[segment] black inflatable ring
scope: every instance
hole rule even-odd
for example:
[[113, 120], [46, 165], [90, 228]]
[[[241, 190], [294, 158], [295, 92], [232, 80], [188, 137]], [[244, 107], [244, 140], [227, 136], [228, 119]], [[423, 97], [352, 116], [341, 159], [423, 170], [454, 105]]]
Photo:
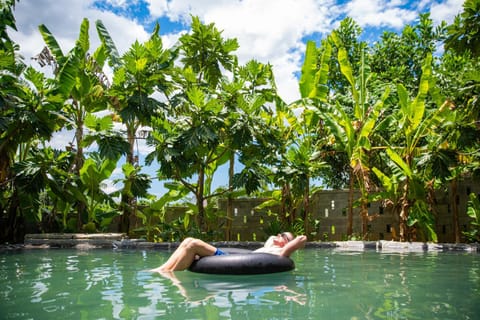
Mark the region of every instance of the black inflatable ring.
[[236, 274], [240, 275], [253, 274], [261, 274], [283, 272], [293, 270], [295, 267], [293, 260], [287, 257], [266, 253], [257, 253], [247, 250], [240, 249], [222, 248], [221, 250], [227, 253], [227, 255], [213, 256], [209, 256], [203, 257], [196, 261], [190, 266], [189, 270], [197, 273], [220, 274]]

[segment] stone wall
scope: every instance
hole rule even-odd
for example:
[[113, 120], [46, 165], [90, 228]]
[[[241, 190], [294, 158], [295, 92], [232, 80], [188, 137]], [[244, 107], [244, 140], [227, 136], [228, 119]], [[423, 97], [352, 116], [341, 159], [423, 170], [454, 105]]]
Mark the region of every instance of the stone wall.
[[[346, 240], [348, 200], [348, 190], [324, 190], [314, 194], [311, 199], [311, 208], [312, 218], [320, 221], [318, 229], [314, 240], [337, 241]], [[436, 224], [436, 230], [439, 242], [454, 242], [453, 201], [457, 203], [459, 215], [460, 232], [468, 230], [471, 219], [466, 215], [467, 209], [468, 195], [473, 192], [480, 196], [480, 183], [473, 181], [464, 181], [458, 185], [455, 199], [450, 189], [448, 192], [437, 192], [436, 197], [435, 214], [437, 215]], [[262, 241], [267, 235], [263, 230], [274, 220], [274, 216], [269, 216], [266, 209], [260, 210], [254, 208], [265, 200], [259, 199], [235, 199], [234, 204], [234, 214], [232, 226], [233, 240], [244, 241]], [[383, 207], [380, 202], [369, 203], [369, 215], [374, 217], [368, 224], [368, 240], [374, 241], [381, 240], [398, 240], [399, 223], [398, 218], [390, 209]], [[353, 234], [361, 235], [362, 223], [358, 208], [354, 208], [353, 223]], [[218, 204], [219, 210], [226, 211], [226, 200], [220, 200]], [[359, 194], [355, 192], [354, 199], [358, 198]], [[277, 212], [276, 208], [271, 208], [272, 212]]]
[[[315, 236], [310, 236], [310, 240], [335, 241], [346, 240], [348, 200], [348, 190], [323, 190], [314, 194], [311, 199], [311, 207], [312, 219], [320, 221]], [[436, 193], [436, 204], [434, 208], [436, 216], [436, 230], [439, 242], [448, 243], [454, 242], [453, 203], [457, 204], [459, 215], [460, 233], [469, 229], [470, 219], [466, 213], [467, 209], [468, 195], [473, 192], [480, 196], [480, 183], [476, 181], [465, 181], [458, 184], [456, 198], [451, 191]], [[269, 215], [268, 209], [255, 208], [267, 199], [249, 198], [234, 199], [234, 211], [232, 219], [231, 241], [264, 241], [269, 234], [269, 227], [277, 218], [273, 215]], [[372, 241], [385, 240], [398, 240], [399, 225], [398, 218], [393, 212], [378, 202], [369, 203], [369, 215], [374, 217], [368, 224], [368, 240]], [[186, 208], [177, 207], [167, 209], [166, 222], [172, 221], [185, 214]], [[358, 208], [354, 208], [353, 223], [353, 234], [360, 236], [362, 232], [362, 223]], [[220, 199], [218, 203], [219, 216], [226, 215], [227, 199]], [[142, 221], [137, 218], [132, 218], [131, 225], [131, 230], [142, 227]], [[226, 219], [220, 218], [218, 230], [225, 232]], [[270, 211], [278, 214], [278, 208], [272, 207]], [[354, 199], [358, 199], [358, 192], [354, 194]]]
[[[268, 235], [266, 234], [265, 229], [275, 220], [276, 220], [274, 216], [269, 215], [269, 209], [256, 209], [256, 207], [263, 203], [267, 199], [250, 198], [234, 199], [234, 205], [231, 230], [231, 240], [236, 241], [265, 241]], [[218, 210], [222, 212], [227, 212], [227, 199], [221, 199], [218, 203]], [[275, 212], [275, 208], [272, 208]]]

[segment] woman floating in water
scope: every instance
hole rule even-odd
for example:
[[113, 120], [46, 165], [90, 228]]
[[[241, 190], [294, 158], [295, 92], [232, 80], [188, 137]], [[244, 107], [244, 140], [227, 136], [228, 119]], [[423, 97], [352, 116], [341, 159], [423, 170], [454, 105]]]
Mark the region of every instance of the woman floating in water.
[[[150, 271], [162, 273], [165, 272], [185, 270], [189, 268], [195, 260], [207, 256], [222, 255], [226, 254], [219, 249], [199, 239], [191, 238], [185, 238], [176, 250], [164, 264]], [[263, 247], [252, 252], [257, 253], [268, 253], [286, 257], [288, 257], [296, 250], [304, 247], [307, 239], [306, 236], [302, 235], [295, 237], [289, 232], [285, 232], [275, 236], [271, 236], [265, 243]]]

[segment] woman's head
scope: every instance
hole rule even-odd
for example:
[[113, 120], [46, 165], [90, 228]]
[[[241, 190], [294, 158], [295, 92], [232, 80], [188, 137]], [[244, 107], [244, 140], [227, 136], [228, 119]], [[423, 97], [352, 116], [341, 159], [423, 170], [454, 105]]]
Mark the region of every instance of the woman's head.
[[279, 235], [287, 242], [287, 243], [293, 240], [294, 238], [293, 234], [289, 232], [284, 232]]
[[289, 232], [283, 232], [278, 234], [276, 235], [278, 236], [272, 236], [273, 241], [273, 245], [281, 247], [285, 246], [288, 242], [292, 241], [294, 238], [293, 234]]

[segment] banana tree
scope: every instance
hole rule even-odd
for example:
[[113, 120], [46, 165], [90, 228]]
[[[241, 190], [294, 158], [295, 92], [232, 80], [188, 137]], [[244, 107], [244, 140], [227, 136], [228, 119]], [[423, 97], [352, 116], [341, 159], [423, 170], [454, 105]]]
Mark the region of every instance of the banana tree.
[[[443, 102], [437, 90], [432, 73], [432, 55], [428, 54], [423, 67], [417, 95], [414, 99], [410, 99], [408, 92], [402, 84], [397, 85], [399, 109], [397, 113], [393, 115], [394, 121], [393, 125], [399, 129], [397, 138], [403, 145], [391, 145], [386, 149], [386, 153], [396, 171], [402, 174], [398, 180], [401, 185], [397, 188], [401, 193], [398, 200], [400, 208], [399, 217], [400, 222], [399, 229], [399, 236], [401, 241], [407, 241], [412, 239], [411, 227], [418, 223], [429, 231], [429, 237], [435, 241], [436, 237], [431, 219], [426, 211], [426, 195], [425, 188], [427, 179], [419, 163], [420, 155], [430, 152], [425, 145], [425, 138], [430, 135], [435, 135], [437, 130], [450, 113], [449, 104]], [[439, 108], [427, 110], [426, 106], [428, 93]]]
[[[305, 58], [299, 83], [300, 99], [288, 105], [279, 99], [275, 99], [276, 113], [265, 114], [265, 118], [269, 118], [267, 128], [275, 128], [270, 133], [270, 137], [276, 137], [272, 145], [270, 155], [264, 155], [260, 152], [262, 167], [255, 170], [257, 176], [268, 175], [271, 182], [275, 183], [281, 190], [271, 193], [270, 200], [263, 203], [259, 208], [276, 206], [280, 208], [280, 218], [290, 227], [299, 220], [302, 222], [301, 228], [304, 233], [309, 234], [309, 203], [311, 191], [311, 179], [318, 176], [319, 169], [325, 165], [319, 159], [318, 154], [315, 150], [320, 123], [320, 117], [316, 114], [322, 103], [326, 101], [328, 90], [327, 84], [331, 47], [329, 43], [324, 42], [324, 50], [319, 53], [314, 41], [308, 41], [306, 47]], [[249, 161], [256, 163], [258, 158], [250, 155]], [[301, 216], [297, 217], [297, 212], [301, 212]], [[249, 165], [249, 169], [256, 167]], [[248, 170], [244, 176], [248, 177]]]
[[[75, 164], [72, 170], [78, 178], [84, 162], [84, 121], [88, 113], [105, 110], [107, 105], [104, 92], [108, 83], [107, 79], [102, 71], [106, 56], [106, 48], [102, 45], [90, 56], [89, 21], [85, 18], [81, 23], [79, 36], [74, 47], [65, 55], [53, 35], [45, 25], [40, 25], [39, 30], [46, 44], [46, 48], [37, 57], [37, 61], [42, 65], [49, 65], [53, 66], [57, 86], [56, 90], [65, 100], [62, 113], [68, 123], [67, 128], [75, 128]], [[82, 228], [82, 222], [86, 204], [79, 198], [77, 202], [78, 218], [78, 229]], [[81, 188], [81, 180], [77, 179], [78, 187]]]
[[147, 240], [156, 242], [169, 241], [181, 241], [189, 233], [190, 219], [190, 214], [186, 213], [184, 217], [177, 220], [177, 222], [183, 222], [183, 226], [181, 223], [177, 225], [168, 219], [168, 204], [180, 201], [186, 197], [190, 191], [181, 184], [177, 182], [165, 183], [164, 186], [168, 191], [161, 196], [160, 198], [152, 197], [148, 199], [142, 199], [142, 208], [137, 211], [137, 216], [141, 218], [144, 227], [133, 231], [143, 231], [146, 235]]
[[301, 100], [293, 103], [289, 108], [302, 107], [302, 112], [295, 122], [294, 129], [297, 136], [292, 141], [298, 141], [297, 147], [293, 145], [287, 154], [286, 158], [296, 169], [302, 168], [298, 174], [304, 181], [299, 181], [293, 185], [293, 189], [298, 191], [303, 190], [302, 195], [302, 209], [303, 213], [302, 218], [304, 224], [303, 228], [306, 234], [310, 233], [308, 219], [310, 212], [310, 192], [311, 194], [310, 182], [311, 178], [318, 177], [320, 171], [327, 166], [325, 162], [321, 161], [321, 156], [317, 150], [320, 149], [323, 126], [321, 122], [321, 117], [317, 115], [321, 109], [322, 104], [326, 103], [329, 92], [328, 84], [329, 64], [332, 51], [332, 47], [328, 38], [322, 44], [321, 48], [317, 48], [313, 41], [307, 42], [305, 58], [299, 83], [299, 88], [301, 96]]
[[345, 110], [345, 106], [341, 105], [337, 101], [329, 107], [327, 112], [320, 114], [333, 136], [337, 151], [346, 153], [348, 157], [350, 166], [349, 204], [347, 230], [347, 235], [351, 235], [353, 231], [353, 197], [355, 185], [360, 188], [360, 215], [362, 219], [362, 233], [365, 238], [368, 231], [368, 221], [372, 218], [368, 212], [369, 193], [373, 187], [370, 175], [370, 155], [375, 146], [371, 140], [377, 128], [384, 104], [390, 93], [388, 85], [382, 96], [375, 101], [376, 97], [370, 94], [368, 84], [372, 76], [366, 63], [362, 51], [359, 73], [357, 77], [354, 76], [352, 67], [348, 59], [347, 53], [340, 39], [334, 31], [330, 37], [337, 47], [340, 69], [350, 86], [350, 93], [353, 106], [353, 114], [349, 115]]

